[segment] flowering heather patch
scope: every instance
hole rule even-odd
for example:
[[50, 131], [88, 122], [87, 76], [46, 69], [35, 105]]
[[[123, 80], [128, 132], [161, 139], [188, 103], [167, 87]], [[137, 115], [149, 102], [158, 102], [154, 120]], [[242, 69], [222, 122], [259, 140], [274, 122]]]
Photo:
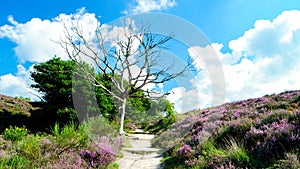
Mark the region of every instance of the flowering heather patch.
[[[299, 162], [299, 159], [294, 157], [300, 156], [300, 91], [289, 91], [279, 94], [267, 95], [260, 98], [252, 98], [247, 100], [229, 103], [220, 106], [198, 111], [187, 118], [174, 125], [178, 128], [189, 126], [189, 132], [184, 137], [184, 139], [179, 141], [177, 145], [167, 152], [165, 163], [167, 168], [187, 168], [191, 167], [202, 168], [271, 168], [275, 166], [285, 166], [285, 168], [292, 168], [292, 163]], [[234, 140], [234, 144], [228, 144], [228, 140]]]
[[74, 125], [70, 125], [60, 129], [56, 125], [55, 133], [51, 135], [33, 135], [31, 134], [27, 136], [22, 140], [17, 140], [10, 146], [11, 140], [0, 139], [4, 141], [0, 145], [0, 168], [29, 168], [52, 169], [62, 169], [105, 168], [114, 161], [124, 143], [123, 137], [119, 136], [114, 138], [112, 137], [102, 136], [95, 140], [87, 139], [87, 135], [80, 128], [76, 129]]
[[181, 146], [177, 152], [178, 155], [181, 156], [185, 157], [189, 157], [193, 155], [193, 151], [191, 147], [188, 145], [184, 144], [182, 147]]
[[43, 168], [48, 169], [76, 169], [89, 168], [88, 164], [77, 154], [79, 153], [71, 149], [66, 151], [59, 156], [59, 158], [55, 159], [51, 160], [51, 156], [48, 156], [48, 158], [47, 163], [43, 166], [39, 167], [42, 169]]
[[98, 168], [103, 169], [105, 168], [111, 163], [115, 160], [117, 154], [115, 153], [109, 144], [98, 144], [94, 151], [85, 150], [80, 152], [79, 155], [83, 160], [85, 160], [90, 168]]
[[190, 130], [193, 126], [193, 125], [197, 120], [200, 121], [192, 115], [186, 118], [181, 120], [174, 124], [166, 131], [161, 134], [163, 135], [160, 135], [152, 140], [151, 141], [152, 146], [158, 148], [159, 148], [162, 150], [167, 150], [182, 140], [182, 136], [187, 135]]

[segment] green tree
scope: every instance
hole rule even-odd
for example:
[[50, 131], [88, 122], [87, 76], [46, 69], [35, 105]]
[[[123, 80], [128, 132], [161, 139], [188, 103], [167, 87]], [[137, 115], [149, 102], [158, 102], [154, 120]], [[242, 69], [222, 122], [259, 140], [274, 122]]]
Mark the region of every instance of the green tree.
[[[104, 117], [110, 122], [115, 121], [118, 114], [118, 112], [116, 106], [114, 103], [113, 96], [112, 98], [109, 94], [108, 96], [104, 90], [104, 89], [96, 87], [95, 90], [96, 91], [95, 93], [98, 106], [99, 110]], [[112, 83], [108, 77], [102, 74], [98, 74], [97, 73], [96, 78], [101, 85], [108, 87], [106, 88], [111, 88]]]
[[[32, 78], [36, 83], [30, 86], [36, 89], [43, 94], [43, 101], [47, 103], [46, 110], [54, 114], [54, 120], [64, 123], [72, 121], [74, 122], [78, 122], [78, 115], [82, 120], [87, 116], [91, 116], [98, 115], [99, 111], [97, 107], [97, 104], [93, 102], [95, 100], [95, 87], [89, 83], [86, 79], [80, 78], [73, 78], [80, 75], [74, 74], [74, 70], [77, 68], [74, 65], [74, 61], [68, 60], [63, 60], [57, 57], [53, 58], [43, 63], [37, 64], [34, 67], [34, 71], [30, 73]], [[76, 112], [73, 104], [73, 100], [72, 94], [76, 94], [77, 103], [81, 103], [76, 106]], [[88, 71], [93, 72], [93, 69], [89, 65], [84, 63], [84, 65]], [[103, 105], [104, 104], [110, 105], [112, 103], [101, 102], [101, 107], [108, 107]], [[101, 95], [102, 91], [96, 91], [97, 95]]]
[[43, 101], [47, 103], [46, 110], [52, 113], [51, 118], [56, 121], [58, 117], [62, 121], [68, 121], [69, 119], [76, 120], [76, 114], [73, 107], [72, 94], [72, 83], [73, 77], [74, 61], [68, 60], [70, 61], [65, 61], [55, 56], [54, 58], [43, 63], [38, 64], [34, 65], [34, 71], [31, 72], [31, 76], [35, 83], [30, 86], [43, 94]]
[[34, 65], [34, 71], [30, 74], [35, 83], [30, 86], [36, 89], [44, 95], [42, 97], [45, 102], [54, 105], [59, 108], [72, 105], [72, 81], [73, 77], [74, 61], [64, 61], [57, 57], [54, 58], [43, 63], [38, 64]]
[[[152, 105], [150, 110], [148, 110], [148, 115], [149, 113], [148, 120], [149, 121], [146, 125], [145, 128], [146, 130], [154, 133], [158, 133], [166, 130], [169, 129], [172, 124], [176, 122], [176, 112], [174, 109], [174, 105], [164, 98], [162, 98], [156, 101], [152, 101]], [[159, 115], [159, 119], [158, 117]]]

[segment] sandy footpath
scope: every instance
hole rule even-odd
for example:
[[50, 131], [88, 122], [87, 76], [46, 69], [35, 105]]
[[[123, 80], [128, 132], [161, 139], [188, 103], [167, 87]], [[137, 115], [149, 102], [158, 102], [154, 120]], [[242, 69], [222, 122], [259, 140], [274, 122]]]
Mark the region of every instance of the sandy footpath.
[[152, 148], [151, 149], [151, 145], [150, 141], [154, 136], [155, 135], [147, 134], [128, 134], [129, 140], [130, 138], [130, 143], [131, 147], [129, 148], [123, 148], [122, 152], [124, 156], [123, 158], [117, 160], [120, 169], [162, 169], [161, 165], [161, 161], [162, 157], [160, 153], [159, 155], [158, 149]]

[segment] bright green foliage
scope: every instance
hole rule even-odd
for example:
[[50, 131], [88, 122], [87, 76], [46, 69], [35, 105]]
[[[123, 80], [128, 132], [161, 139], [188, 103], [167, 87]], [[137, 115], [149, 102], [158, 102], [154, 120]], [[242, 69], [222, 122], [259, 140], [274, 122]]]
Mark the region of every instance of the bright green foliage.
[[[137, 124], [148, 124], [150, 121], [160, 119], [164, 120], [164, 127], [168, 126], [175, 121], [175, 112], [172, 104], [165, 99], [152, 100], [146, 97], [142, 90], [139, 90], [130, 96], [130, 97], [126, 104], [126, 112], [125, 121], [130, 122]], [[117, 117], [119, 112], [117, 109], [118, 106], [114, 100], [110, 95], [105, 94], [105, 91], [101, 88], [96, 88], [96, 95], [97, 101], [99, 108], [99, 110], [103, 116], [111, 122], [115, 121]], [[99, 74], [96, 76], [99, 80], [98, 81], [107, 88], [113, 90], [112, 83], [109, 78], [108, 78], [103, 75]], [[164, 114], [166, 116], [163, 118]]]
[[153, 103], [154, 102], [147, 98], [146, 98], [143, 92], [144, 91], [137, 91], [136, 93], [132, 94], [132, 95], [129, 100], [126, 104], [126, 111], [127, 113], [125, 119], [137, 123], [145, 123], [151, 120], [152, 120], [155, 115], [156, 114], [151, 114], [151, 103]]
[[31, 72], [31, 76], [36, 83], [30, 86], [40, 91], [38, 92], [44, 93], [43, 99], [48, 103], [55, 106], [59, 109], [67, 106], [72, 105], [72, 81], [74, 65], [74, 61], [64, 61], [59, 58], [55, 57], [54, 58], [46, 62], [34, 65], [35, 71]]
[[[66, 124], [71, 121], [74, 122], [78, 122], [77, 114], [81, 115], [81, 119], [86, 117], [87, 114], [91, 115], [98, 111], [96, 107], [96, 104], [91, 101], [94, 100], [95, 89], [85, 78], [81, 77], [73, 71], [80, 71], [75, 65], [73, 61], [68, 60], [64, 61], [59, 58], [55, 57], [54, 58], [46, 62], [38, 64], [34, 66], [35, 71], [31, 72], [31, 76], [36, 83], [31, 86], [36, 89], [40, 92], [44, 94], [43, 97], [44, 101], [48, 103], [45, 111], [53, 113], [50, 117], [61, 123]], [[73, 95], [71, 94], [76, 94], [77, 103], [76, 107], [77, 113], [75, 110], [73, 103]], [[83, 63], [87, 70], [94, 71], [87, 64]]]
[[202, 156], [206, 158], [206, 160], [208, 160], [212, 159], [216, 157], [219, 157], [226, 156], [227, 153], [224, 150], [216, 148], [216, 147], [213, 143], [212, 141], [207, 141], [201, 146], [201, 150]]
[[169, 128], [172, 124], [176, 122], [176, 114], [177, 114], [174, 109], [174, 105], [167, 100], [163, 100], [163, 102], [164, 102], [166, 106], [164, 111], [166, 114], [166, 115], [163, 119], [164, 126], [167, 128]]
[[5, 140], [10, 140], [14, 142], [20, 140], [21, 140], [27, 136], [29, 131], [24, 127], [14, 127], [10, 126], [10, 127], [5, 129], [4, 134], [4, 136], [3, 136]]
[[23, 157], [29, 160], [33, 163], [34, 163], [43, 156], [41, 151], [40, 150], [40, 144], [41, 146], [40, 137], [38, 136], [32, 136], [30, 137], [26, 137], [24, 140], [17, 142], [16, 149], [17, 152], [19, 157], [20, 156]]
[[[84, 72], [77, 66], [75, 66], [74, 71], [75, 71], [74, 75], [73, 84], [73, 97], [74, 107], [78, 116], [79, 120], [82, 121], [88, 117], [93, 117], [99, 115], [99, 109], [97, 103], [97, 99], [96, 97], [98, 92], [96, 87], [92, 85], [90, 81], [88, 79], [89, 76]], [[92, 78], [96, 77], [96, 75], [94, 75], [94, 71], [92, 67], [86, 63], [82, 63], [81, 67], [85, 67], [85, 71], [86, 71], [90, 72], [87, 74], [92, 75], [95, 77], [89, 77]]]
[[226, 147], [228, 154], [229, 158], [233, 161], [237, 163], [245, 164], [249, 163], [250, 159], [250, 158], [247, 153], [245, 149], [243, 144], [242, 143], [238, 143], [234, 138], [230, 138], [229, 140], [226, 140], [227, 144]]
[[111, 164], [106, 168], [111, 169], [119, 169], [119, 164], [115, 162]]
[[65, 126], [61, 128], [59, 125], [60, 124], [55, 124], [55, 125], [52, 131], [54, 138], [51, 138], [54, 143], [58, 145], [58, 147], [61, 147], [62, 149], [60, 153], [62, 153], [62, 152], [72, 148], [78, 148], [86, 145], [88, 141], [89, 138], [83, 126], [81, 125], [80, 124], [76, 130], [76, 125], [73, 123], [70, 124], [66, 125]]
[[74, 121], [78, 120], [77, 119], [77, 115], [76, 111], [72, 108], [64, 107], [66, 108], [62, 108], [57, 111], [57, 114], [60, 120], [60, 122], [68, 122], [69, 120]]
[[[95, 89], [95, 93], [98, 106], [100, 113], [110, 122], [116, 119], [116, 117], [118, 114], [119, 113], [116, 107], [118, 105], [115, 105], [112, 96], [108, 95], [102, 88], [99, 87]], [[112, 83], [111, 80], [107, 77], [101, 74], [97, 74], [96, 77], [97, 78], [99, 83], [109, 89], [113, 88], [112, 87]]]

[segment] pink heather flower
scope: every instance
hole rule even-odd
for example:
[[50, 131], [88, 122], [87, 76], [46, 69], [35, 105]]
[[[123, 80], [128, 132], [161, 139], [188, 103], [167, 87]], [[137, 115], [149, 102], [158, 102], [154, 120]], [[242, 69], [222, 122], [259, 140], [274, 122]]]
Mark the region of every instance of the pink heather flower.
[[241, 113], [241, 111], [237, 111], [233, 113], [233, 116], [236, 118], [240, 117]]
[[4, 150], [0, 150], [0, 157], [4, 155], [5, 154]]
[[87, 162], [90, 167], [95, 168], [106, 168], [109, 164], [115, 160], [117, 154], [115, 153], [109, 144], [103, 144], [99, 143], [101, 144], [96, 144], [97, 147], [96, 148], [93, 152], [91, 152], [88, 150], [81, 151], [79, 154], [80, 157]]
[[180, 147], [178, 151], [177, 152], [178, 155], [181, 155], [186, 157], [191, 154], [192, 150], [192, 149], [189, 145], [185, 144], [181, 147]]
[[296, 136], [293, 132], [291, 135], [291, 140], [296, 141], [300, 141], [300, 136], [296, 134]]
[[288, 123], [287, 119], [283, 119], [278, 122], [276, 121], [271, 124], [267, 124], [262, 126], [261, 129], [265, 130], [268, 135], [279, 134], [285, 134], [291, 131], [295, 128], [295, 125]]
[[255, 127], [251, 127], [249, 131], [246, 133], [246, 137], [251, 138], [249, 137], [255, 136], [259, 136], [264, 134], [263, 130], [257, 129]]
[[51, 145], [52, 143], [49, 139], [45, 138], [45, 140], [44, 138], [42, 143], [45, 145]]
[[79, 167], [80, 166], [82, 165], [82, 160], [79, 156], [77, 159], [77, 163]]

